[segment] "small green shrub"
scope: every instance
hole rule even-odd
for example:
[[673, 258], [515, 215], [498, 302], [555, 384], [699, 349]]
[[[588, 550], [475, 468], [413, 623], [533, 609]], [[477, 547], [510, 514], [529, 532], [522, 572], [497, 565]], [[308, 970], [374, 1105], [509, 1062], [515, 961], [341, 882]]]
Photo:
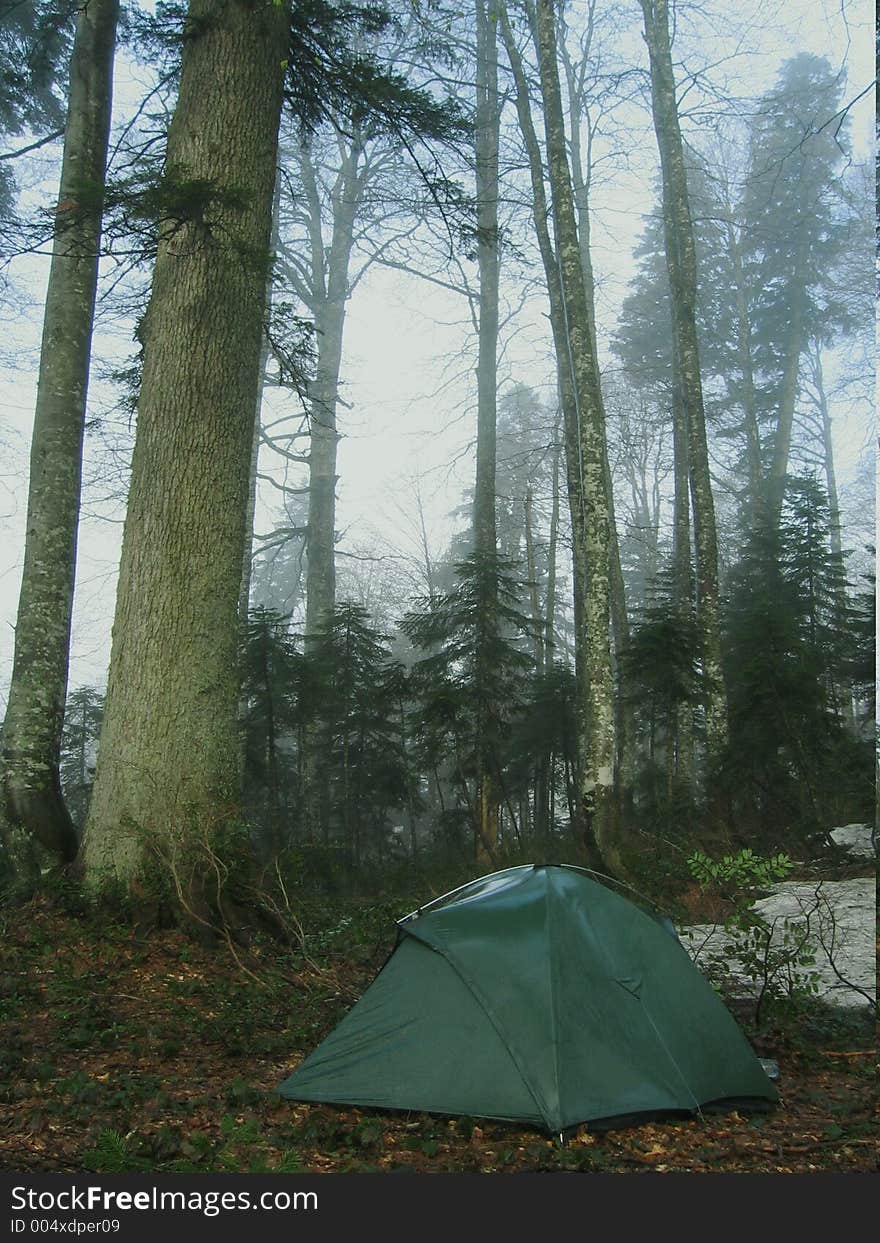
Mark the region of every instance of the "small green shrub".
[[726, 855], [716, 861], [700, 851], [693, 852], [687, 859], [688, 868], [694, 879], [704, 887], [716, 887], [727, 896], [740, 898], [756, 889], [765, 889], [785, 879], [794, 866], [787, 854], [781, 852], [769, 857], [763, 857], [746, 848], [733, 855]]

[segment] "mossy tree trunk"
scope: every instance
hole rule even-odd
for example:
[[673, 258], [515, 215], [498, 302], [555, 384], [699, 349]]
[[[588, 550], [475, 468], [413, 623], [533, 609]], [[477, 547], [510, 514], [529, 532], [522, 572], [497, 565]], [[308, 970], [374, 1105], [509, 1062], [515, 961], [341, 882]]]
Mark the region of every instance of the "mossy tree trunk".
[[579, 669], [582, 753], [579, 776], [579, 804], [588, 841], [610, 867], [619, 867], [614, 832], [615, 704], [610, 635], [611, 520], [609, 502], [604, 410], [576, 219], [558, 71], [556, 27], [553, 0], [537, 0], [535, 26], [545, 127], [548, 172], [556, 231], [556, 255], [577, 418], [576, 472], [579, 477], [580, 518], [574, 537], [582, 540], [583, 594], [577, 641], [581, 654]]
[[178, 884], [178, 896], [197, 918], [206, 904], [217, 840], [239, 813], [237, 613], [245, 539], [250, 451], [257, 389], [289, 11], [285, 5], [255, 6], [245, 0], [192, 0], [182, 61], [178, 101], [168, 135], [167, 172], [180, 194], [178, 217], [161, 230], [144, 335], [144, 367], [121, 563], [105, 714], [84, 849], [87, 880], [96, 890], [115, 882], [132, 892], [159, 855]]
[[31, 455], [24, 565], [15, 634], [14, 662], [3, 733], [3, 776], [9, 828], [33, 836], [53, 856], [68, 863], [78, 852], [78, 837], [60, 789], [59, 764], [67, 683], [81, 485], [82, 450], [101, 236], [104, 186], [112, 102], [113, 67], [119, 0], [94, 0], [79, 11], [70, 68], [69, 98], [54, 239], [45, 310]]
[[[576, 67], [565, 43], [565, 24], [558, 30], [558, 47], [567, 85], [572, 189], [574, 197], [578, 234], [593, 352], [598, 359], [595, 306], [595, 282], [590, 241], [590, 195], [592, 130], [590, 116], [584, 102], [584, 88], [593, 30], [594, 9], [588, 5], [587, 26], [582, 45], [584, 61]], [[625, 672], [621, 658], [629, 643], [629, 623], [615, 512], [615, 502], [610, 462], [605, 448], [604, 457], [610, 539], [609, 552], [610, 611], [613, 642], [614, 673], [618, 692], [615, 699], [617, 760], [616, 771], [619, 792], [627, 801], [631, 795], [634, 767], [635, 725], [631, 697], [625, 684]], [[586, 149], [581, 150], [586, 135]]]
[[[568, 318], [563, 288], [561, 267], [549, 228], [551, 214], [547, 194], [543, 159], [531, 112], [528, 85], [521, 56], [516, 45], [506, 7], [503, 3], [499, 12], [501, 30], [514, 80], [516, 109], [528, 161], [531, 187], [533, 220], [547, 282], [551, 328], [557, 365], [557, 381], [562, 422], [566, 485], [572, 532], [573, 593], [575, 636], [583, 636], [587, 567], [581, 443], [581, 428], [568, 333]], [[578, 690], [577, 731], [573, 752], [579, 772], [589, 747], [589, 726], [587, 713], [588, 675], [585, 643], [575, 638], [575, 673]], [[584, 820], [584, 810], [576, 793], [579, 776], [569, 773], [566, 759], [567, 800], [573, 827], [586, 837], [590, 831]], [[533, 38], [537, 41], [533, 9], [530, 13]], [[548, 586], [548, 619], [552, 612]], [[595, 854], [595, 842], [589, 841], [589, 850]], [[596, 854], [593, 861], [598, 864], [603, 862]]]

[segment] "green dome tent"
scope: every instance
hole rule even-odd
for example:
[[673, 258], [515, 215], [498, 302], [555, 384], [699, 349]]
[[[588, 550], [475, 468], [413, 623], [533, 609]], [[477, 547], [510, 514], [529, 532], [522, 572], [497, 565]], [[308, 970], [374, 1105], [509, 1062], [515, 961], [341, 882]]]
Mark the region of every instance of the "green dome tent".
[[765, 1104], [777, 1100], [777, 1093], [733, 1018], [677, 941], [655, 919], [574, 867], [564, 866], [519, 866], [479, 879], [399, 921], [398, 946], [363, 996], [332, 1032], [279, 1087], [280, 1096], [295, 1100], [486, 1117], [535, 1124], [556, 1133], [582, 1123], [642, 1113], [689, 1112], [720, 1102]]

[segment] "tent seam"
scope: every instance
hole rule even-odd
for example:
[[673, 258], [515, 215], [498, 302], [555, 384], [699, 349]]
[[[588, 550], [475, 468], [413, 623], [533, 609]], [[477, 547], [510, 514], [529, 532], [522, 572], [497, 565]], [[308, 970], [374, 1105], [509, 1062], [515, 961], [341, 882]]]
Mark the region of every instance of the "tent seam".
[[555, 1105], [560, 1130], [563, 1122], [562, 1095], [560, 1077], [559, 1044], [559, 1025], [557, 1007], [556, 955], [553, 951], [554, 942], [552, 936], [552, 899], [554, 891], [550, 869], [545, 868], [546, 886], [546, 930], [549, 964], [549, 982], [552, 1042], [553, 1054], [553, 1079], [555, 1087]]
[[518, 1053], [508, 1040], [505, 1030], [482, 993], [469, 976], [449, 948], [426, 940], [413, 931], [408, 930], [408, 934], [441, 955], [455, 972], [472, 995], [489, 1020], [499, 1039], [515, 1064], [525, 1086], [546, 1126], [552, 1131], [555, 1129], [548, 1115], [548, 1109], [534, 1089], [527, 1069]]

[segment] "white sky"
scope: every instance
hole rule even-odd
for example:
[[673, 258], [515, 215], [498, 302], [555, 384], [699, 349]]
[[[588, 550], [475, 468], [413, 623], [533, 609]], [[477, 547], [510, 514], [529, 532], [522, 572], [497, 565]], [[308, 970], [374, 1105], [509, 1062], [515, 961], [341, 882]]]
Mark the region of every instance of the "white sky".
[[[448, 514], [470, 482], [472, 464], [465, 451], [474, 433], [473, 360], [463, 326], [468, 315], [463, 300], [409, 276], [372, 270], [349, 303], [343, 366], [344, 395], [352, 409], [340, 412], [338, 528], [349, 530], [355, 543], [367, 543], [371, 529], [393, 544], [399, 519], [394, 501], [418, 473], [438, 553], [449, 534]], [[754, 2], [736, 7], [735, 18], [742, 31], [749, 10], [755, 19], [741, 39], [741, 55], [719, 21], [711, 23], [713, 45], [683, 42], [690, 18], [681, 17], [682, 39], [676, 49], [692, 66], [731, 56], [714, 74], [740, 95], [758, 95], [772, 84], [782, 60], [802, 49], [848, 64], [847, 100], [873, 79], [873, 10], [865, 0], [793, 0], [787, 3]], [[25, 522], [27, 464], [43, 294], [49, 260], [31, 257], [13, 264], [12, 276], [30, 298], [30, 310], [0, 306], [0, 695], [4, 697], [10, 671]], [[600, 315], [610, 327], [632, 271], [632, 252], [651, 204], [656, 155], [649, 113], [631, 108], [627, 172], [596, 187], [592, 200], [594, 260], [600, 285]], [[70, 684], [104, 683], [122, 524], [119, 507], [95, 503], [102, 491], [99, 481], [86, 489], [79, 548]], [[541, 389], [553, 374], [538, 301], [509, 346], [503, 375]], [[866, 419], [839, 409], [838, 469], [845, 484], [865, 443]], [[96, 354], [123, 359], [130, 348], [130, 328], [104, 323], [96, 336]], [[853, 111], [851, 132], [858, 157], [870, 150], [873, 112], [870, 93]], [[32, 176], [50, 188], [57, 178], [58, 150], [48, 148]], [[256, 528], [267, 531], [277, 510], [277, 491], [262, 489]], [[121, 119], [134, 91], [123, 65], [119, 69], [114, 123]], [[98, 411], [111, 399], [108, 386], [93, 378], [89, 410]], [[463, 378], [439, 392], [444, 376], [456, 372]], [[87, 447], [87, 477], [96, 446]], [[267, 399], [278, 410], [278, 393]]]

